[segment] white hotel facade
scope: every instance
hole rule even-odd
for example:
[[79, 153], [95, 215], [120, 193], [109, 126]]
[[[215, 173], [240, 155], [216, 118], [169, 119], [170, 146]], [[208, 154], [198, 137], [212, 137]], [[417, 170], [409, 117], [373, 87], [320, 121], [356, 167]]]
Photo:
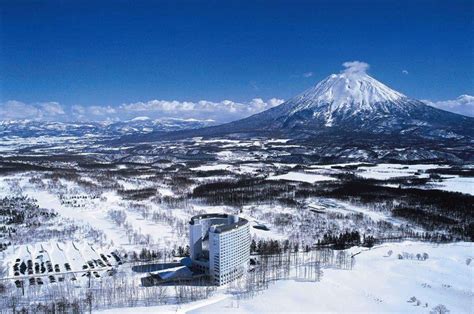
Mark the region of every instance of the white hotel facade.
[[210, 275], [212, 281], [217, 285], [222, 285], [232, 281], [243, 275], [248, 268], [250, 253], [250, 225], [247, 220], [234, 215], [222, 214], [206, 214], [192, 217], [190, 221], [190, 256], [195, 267], [199, 268]]

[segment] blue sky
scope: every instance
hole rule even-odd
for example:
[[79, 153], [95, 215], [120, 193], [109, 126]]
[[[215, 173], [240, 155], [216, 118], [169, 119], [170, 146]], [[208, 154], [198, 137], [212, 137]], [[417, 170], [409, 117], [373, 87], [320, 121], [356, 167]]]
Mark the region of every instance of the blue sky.
[[247, 104], [254, 99], [262, 99], [267, 107], [270, 98], [286, 99], [313, 85], [330, 74], [340, 72], [343, 61], [360, 60], [370, 64], [369, 74], [395, 89], [411, 97], [436, 101], [453, 99], [463, 94], [474, 94], [474, 23], [474, 1], [257, 1], [248, 2], [236, 1], [207, 2], [197, 1], [11, 1], [1, 0], [0, 59], [0, 103], [15, 100], [25, 104], [57, 103], [64, 110], [71, 110], [72, 106], [112, 108], [121, 105], [158, 99], [194, 102], [201, 100], [217, 103], [227, 99], [240, 104]]

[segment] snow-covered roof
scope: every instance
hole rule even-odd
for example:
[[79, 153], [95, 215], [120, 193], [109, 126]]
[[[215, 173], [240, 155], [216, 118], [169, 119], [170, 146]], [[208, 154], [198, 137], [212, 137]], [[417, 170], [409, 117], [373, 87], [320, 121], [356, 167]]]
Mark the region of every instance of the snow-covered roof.
[[185, 266], [177, 266], [179, 267], [175, 267], [157, 271], [155, 272], [150, 273], [150, 274], [158, 276], [163, 280], [167, 280], [181, 278], [188, 278], [192, 277], [193, 272], [187, 267]]

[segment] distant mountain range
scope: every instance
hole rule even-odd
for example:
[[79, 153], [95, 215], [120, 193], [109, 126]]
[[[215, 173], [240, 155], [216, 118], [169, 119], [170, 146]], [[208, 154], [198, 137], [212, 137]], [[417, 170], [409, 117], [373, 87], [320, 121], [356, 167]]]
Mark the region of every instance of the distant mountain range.
[[244, 133], [242, 134], [277, 133], [292, 138], [310, 138], [325, 135], [347, 133], [355, 134], [384, 135], [431, 139], [472, 139], [474, 132], [474, 118], [467, 117], [438, 109], [430, 106], [422, 102], [408, 97], [388, 87], [365, 73], [342, 73], [331, 75], [312, 88], [278, 106], [247, 118], [226, 124], [191, 132], [183, 132], [175, 134], [199, 136], [203, 135], [207, 136]]
[[148, 134], [154, 132], [165, 132], [189, 129], [201, 128], [215, 124], [213, 120], [179, 119], [165, 118], [167, 119], [151, 119], [147, 117], [138, 117], [131, 120], [115, 122], [59, 122], [26, 120], [14, 120], [0, 121], [0, 136], [36, 137], [43, 136], [92, 136], [99, 137], [103, 136], [112, 137], [118, 137], [126, 135]]
[[229, 123], [215, 126], [214, 120], [176, 119], [170, 118], [154, 120], [147, 117], [138, 117], [128, 121], [110, 122], [54, 122], [27, 120], [9, 121], [0, 121], [0, 135], [30, 136], [53, 135], [81, 135], [89, 133], [97, 135], [104, 134], [118, 136], [130, 136], [143, 135], [143, 139], [182, 138], [198, 136], [250, 135], [254, 136], [273, 134], [296, 139], [301, 139], [331, 135], [338, 135], [342, 133], [376, 135], [387, 135], [408, 138], [471, 140], [474, 135], [474, 118], [461, 115], [435, 108], [421, 101], [410, 98], [388, 87], [365, 73], [349, 72], [330, 75], [315, 86], [292, 98], [280, 105], [249, 117]]
[[387, 152], [382, 158], [390, 159], [421, 160], [474, 161], [474, 118], [461, 115], [435, 108], [421, 101], [409, 97], [388, 87], [365, 73], [345, 72], [338, 74], [332, 74], [313, 87], [277, 106], [246, 118], [218, 126], [211, 120], [177, 119], [167, 119], [153, 120], [146, 117], [139, 117], [132, 120], [120, 122], [72, 123], [28, 121], [0, 121], [0, 136], [75, 136], [108, 137], [114, 140], [111, 144], [148, 142], [153, 141], [185, 139], [195, 137], [225, 137], [240, 138], [263, 137], [284, 138], [318, 148], [331, 156], [337, 156], [342, 159], [357, 155], [366, 156], [373, 155], [380, 159], [380, 151]]
[[332, 153], [336, 153], [337, 149], [359, 148], [376, 150], [381, 149], [394, 149], [407, 148], [413, 150], [410, 154], [414, 159], [445, 160], [473, 160], [474, 126], [474, 118], [449, 112], [432, 107], [419, 100], [412, 99], [388, 87], [365, 73], [344, 72], [339, 74], [332, 74], [310, 89], [276, 107], [243, 119], [226, 124], [198, 129], [170, 132], [155, 132], [138, 136], [125, 136], [121, 141], [130, 142], [179, 139], [199, 136], [206, 137], [250, 137], [261, 136], [287, 138], [317, 146], [335, 147]]

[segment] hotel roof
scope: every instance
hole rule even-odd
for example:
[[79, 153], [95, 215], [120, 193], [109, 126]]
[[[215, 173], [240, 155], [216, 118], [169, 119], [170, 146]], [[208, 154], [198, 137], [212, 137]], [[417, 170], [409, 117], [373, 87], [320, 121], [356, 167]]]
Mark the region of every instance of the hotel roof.
[[[234, 223], [228, 224], [221, 224], [221, 223], [214, 225], [215, 227], [215, 233], [221, 233], [235, 229], [248, 223], [248, 220], [245, 219], [237, 216], [238, 217], [238, 221]], [[191, 218], [189, 224], [194, 225], [196, 221], [201, 220], [217, 218], [228, 218], [234, 215], [232, 215], [226, 214], [213, 213], [209, 214], [197, 215]]]

